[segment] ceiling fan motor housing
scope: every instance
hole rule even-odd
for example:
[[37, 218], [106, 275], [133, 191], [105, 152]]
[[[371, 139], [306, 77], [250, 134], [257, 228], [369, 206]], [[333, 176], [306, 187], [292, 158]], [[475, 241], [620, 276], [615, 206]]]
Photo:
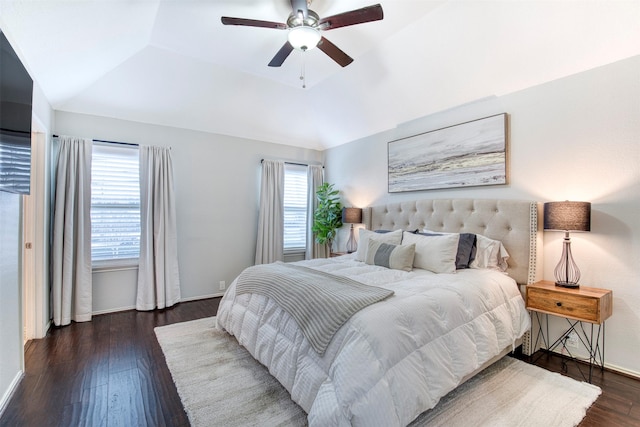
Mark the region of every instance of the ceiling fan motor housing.
[[287, 20], [287, 24], [289, 28], [294, 28], [299, 26], [303, 26], [316, 27], [320, 18], [318, 14], [309, 9], [306, 17], [301, 13], [292, 12], [289, 16]]

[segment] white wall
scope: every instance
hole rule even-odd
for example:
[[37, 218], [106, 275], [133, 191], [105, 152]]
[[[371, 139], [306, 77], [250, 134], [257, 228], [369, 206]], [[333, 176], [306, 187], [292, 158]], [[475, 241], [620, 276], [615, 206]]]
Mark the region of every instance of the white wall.
[[20, 271], [21, 225], [20, 216], [22, 195], [0, 192], [0, 301], [2, 301], [2, 309], [0, 315], [0, 414], [21, 374], [23, 365], [21, 326], [21, 276]]
[[[582, 271], [582, 285], [612, 289], [614, 298], [614, 313], [606, 324], [606, 365], [640, 375], [640, 212], [640, 56], [621, 61], [507, 95], [485, 99], [403, 124], [394, 129], [325, 151], [326, 178], [343, 192], [344, 204], [362, 207], [389, 202], [422, 198], [500, 198], [544, 201], [575, 200], [592, 202], [592, 232], [571, 234], [573, 255]], [[503, 112], [509, 113], [510, 131], [510, 181], [508, 185], [389, 194], [387, 190], [387, 142], [400, 138]], [[544, 232], [544, 279], [553, 280], [553, 269], [560, 257], [563, 233]], [[340, 244], [343, 249], [348, 235], [345, 226], [340, 235]], [[554, 329], [558, 330], [564, 323], [554, 322]]]
[[[260, 183], [261, 159], [281, 159], [299, 162], [321, 162], [321, 155], [318, 151], [181, 129], [65, 112], [56, 112], [54, 134], [71, 135], [106, 140], [172, 147], [176, 181], [178, 232], [178, 249], [183, 300], [223, 294], [219, 289], [219, 282], [224, 280], [228, 285], [240, 272], [254, 262]], [[98, 313], [135, 307], [137, 269], [125, 271], [97, 272], [93, 274], [93, 310]]]
[[[22, 236], [22, 198], [32, 197], [0, 192], [0, 300], [2, 307], [0, 314], [0, 413], [10, 397], [22, 374], [24, 357], [23, 342], [22, 256], [23, 241]], [[53, 112], [38, 84], [34, 81], [33, 102], [33, 115], [39, 129], [48, 129], [51, 123]], [[48, 284], [45, 279], [39, 282], [37, 291], [42, 298], [48, 294]], [[45, 324], [48, 319], [48, 304], [45, 303], [43, 312], [39, 319]], [[39, 248], [48, 253], [47, 248]]]

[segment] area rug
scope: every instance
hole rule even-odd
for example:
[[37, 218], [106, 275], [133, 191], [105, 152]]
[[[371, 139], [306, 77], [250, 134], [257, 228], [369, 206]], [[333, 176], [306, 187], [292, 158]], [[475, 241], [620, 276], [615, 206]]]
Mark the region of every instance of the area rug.
[[[290, 399], [288, 392], [232, 337], [225, 332], [216, 329], [214, 317], [155, 328], [156, 334], [186, 412], [193, 427], [216, 426], [306, 426], [306, 413]], [[426, 426], [555, 426], [560, 427], [577, 425], [602, 391], [596, 386], [577, 381], [509, 357], [505, 357], [444, 397], [435, 408], [422, 414], [412, 423], [411, 427]]]

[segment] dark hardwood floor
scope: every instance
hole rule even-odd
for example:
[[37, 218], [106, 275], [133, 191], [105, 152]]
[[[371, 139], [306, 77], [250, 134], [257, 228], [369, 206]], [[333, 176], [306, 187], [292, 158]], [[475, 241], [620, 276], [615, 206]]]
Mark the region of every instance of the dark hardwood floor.
[[220, 298], [181, 303], [172, 308], [150, 312], [129, 311], [95, 316], [91, 322], [73, 324], [60, 328], [52, 328], [45, 338], [28, 342], [25, 351], [25, 375], [0, 419], [1, 426], [190, 426], [153, 330], [154, 327], [216, 315]]
[[[95, 316], [91, 322], [74, 324], [61, 328], [53, 328], [44, 339], [31, 341], [27, 344], [25, 354], [26, 373], [0, 420], [1, 426], [189, 426], [189, 423], [153, 331], [154, 327], [216, 315], [220, 298], [181, 303], [170, 309], [152, 312], [129, 311]], [[594, 370], [594, 381], [604, 392], [590, 409], [580, 426], [640, 426], [640, 381], [613, 372]], [[557, 373], [563, 370], [560, 357], [543, 355], [535, 363]], [[582, 380], [580, 373], [571, 362], [567, 367], [567, 375]]]

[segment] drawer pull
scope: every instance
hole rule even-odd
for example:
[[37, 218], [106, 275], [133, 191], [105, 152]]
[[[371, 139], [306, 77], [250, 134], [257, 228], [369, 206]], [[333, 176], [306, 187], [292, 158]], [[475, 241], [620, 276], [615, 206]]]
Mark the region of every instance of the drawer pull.
[[556, 304], [559, 308], [560, 307], [562, 306], [562, 302], [556, 302]]

